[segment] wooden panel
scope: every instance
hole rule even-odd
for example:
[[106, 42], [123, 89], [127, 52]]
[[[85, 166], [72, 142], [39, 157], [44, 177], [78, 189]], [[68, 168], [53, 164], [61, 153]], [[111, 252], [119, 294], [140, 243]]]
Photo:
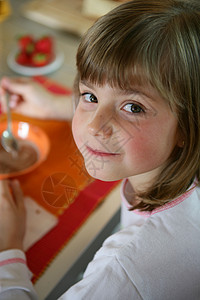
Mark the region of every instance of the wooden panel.
[[94, 22], [94, 18], [87, 17], [82, 14], [82, 0], [78, 0], [74, 1], [70, 0], [34, 0], [24, 5], [22, 9], [22, 13], [28, 18], [45, 25], [54, 28], [62, 29], [68, 31], [72, 32], [78, 35], [82, 36], [85, 32]]
[[82, 13], [86, 16], [88, 16], [96, 18], [105, 14], [120, 4], [120, 2], [119, 1], [109, 0], [83, 0]]
[[63, 29], [74, 33], [80, 36], [82, 36], [89, 27], [94, 23], [95, 19], [106, 13], [123, 2], [125, 2], [128, 0], [63, 0], [34, 0], [24, 5], [22, 12], [25, 16], [35, 21], [53, 28]]

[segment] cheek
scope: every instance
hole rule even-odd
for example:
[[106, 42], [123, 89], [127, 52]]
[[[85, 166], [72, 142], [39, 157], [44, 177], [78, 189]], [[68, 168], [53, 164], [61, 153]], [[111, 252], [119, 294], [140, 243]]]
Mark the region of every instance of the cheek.
[[132, 161], [138, 161], [139, 164], [140, 162], [148, 159], [151, 154], [152, 150], [151, 141], [150, 142], [148, 138], [141, 137], [137, 135], [134, 135], [127, 144], [125, 150], [127, 154], [127, 158], [128, 158]]
[[80, 139], [81, 135], [82, 121], [78, 111], [77, 109], [76, 111], [73, 118], [72, 123], [72, 131], [73, 137], [78, 148], [80, 148], [81, 144], [81, 140]]
[[127, 144], [125, 150], [127, 154], [127, 160], [134, 163], [138, 166], [143, 166], [148, 169], [155, 168], [163, 164], [169, 157], [175, 145], [175, 133], [172, 127], [169, 131], [166, 127], [158, 126], [145, 126], [140, 129], [142, 130], [135, 131], [134, 135]]

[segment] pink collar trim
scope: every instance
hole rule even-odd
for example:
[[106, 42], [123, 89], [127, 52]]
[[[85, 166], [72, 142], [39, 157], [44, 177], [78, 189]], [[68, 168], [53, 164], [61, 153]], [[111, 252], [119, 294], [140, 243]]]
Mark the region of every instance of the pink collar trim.
[[[179, 204], [189, 197], [193, 192], [195, 187], [196, 187], [196, 182], [193, 182], [193, 183], [186, 192], [177, 198], [167, 203], [162, 206], [157, 208], [150, 212], [148, 211], [141, 211], [137, 209], [132, 211], [135, 212], [133, 213], [146, 217], [150, 217], [150, 216], [155, 214], [169, 209]], [[131, 207], [125, 196], [125, 190], [128, 179], [124, 179], [126, 180], [123, 180], [121, 190], [121, 196], [122, 200], [125, 204], [127, 208], [128, 209], [132, 208]]]

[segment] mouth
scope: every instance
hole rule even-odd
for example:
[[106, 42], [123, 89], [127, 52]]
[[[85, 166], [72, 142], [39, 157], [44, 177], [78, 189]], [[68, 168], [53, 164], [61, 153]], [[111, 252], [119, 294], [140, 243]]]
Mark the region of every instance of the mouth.
[[90, 147], [86, 145], [86, 150], [87, 148], [88, 152], [92, 154], [92, 155], [104, 157], [115, 157], [121, 155], [118, 153], [106, 152], [99, 150], [90, 148]]

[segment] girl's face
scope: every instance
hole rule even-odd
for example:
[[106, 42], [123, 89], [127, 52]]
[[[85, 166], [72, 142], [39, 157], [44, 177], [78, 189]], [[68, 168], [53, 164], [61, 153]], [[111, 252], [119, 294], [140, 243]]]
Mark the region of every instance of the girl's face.
[[124, 91], [117, 88], [113, 88], [106, 84], [102, 86], [95, 85], [88, 82], [81, 82], [79, 86], [80, 92], [80, 100], [73, 119], [72, 128], [75, 141], [84, 158], [86, 169], [91, 176], [98, 179], [106, 181], [118, 180], [124, 178], [134, 179], [138, 184], [150, 180], [159, 172], [166, 162], [175, 146], [180, 143], [177, 131], [177, 120], [166, 101], [160, 97], [156, 91], [151, 87], [136, 86], [133, 90]]

